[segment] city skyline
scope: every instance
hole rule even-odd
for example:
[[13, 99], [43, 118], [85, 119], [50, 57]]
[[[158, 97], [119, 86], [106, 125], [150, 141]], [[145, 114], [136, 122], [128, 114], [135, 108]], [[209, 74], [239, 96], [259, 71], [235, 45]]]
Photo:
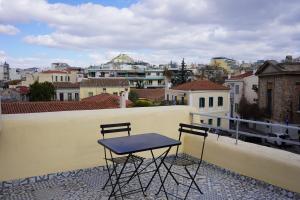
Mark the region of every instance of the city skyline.
[[211, 1], [204, 0], [200, 1], [179, 1], [121, 0], [108, 1], [104, 0], [96, 0], [92, 1], [84, 0], [73, 1], [69, 0], [50, 1], [38, 0], [34, 1], [30, 0], [19, 1], [11, 0], [0, 0], [0, 61], [7, 61], [13, 67], [49, 67], [51, 62], [66, 62], [73, 66], [87, 67], [89, 65], [105, 63], [120, 53], [126, 53], [136, 59], [155, 64], [167, 63], [171, 61], [179, 62], [184, 57], [188, 63], [208, 63], [211, 57], [222, 56], [233, 58], [240, 61], [255, 61], [259, 59], [271, 59], [282, 60], [285, 55], [300, 56], [300, 27], [298, 10], [300, 9], [300, 5], [296, 0], [283, 1], [279, 0], [273, 1], [237, 1], [233, 0], [221, 1], [217, 0]]

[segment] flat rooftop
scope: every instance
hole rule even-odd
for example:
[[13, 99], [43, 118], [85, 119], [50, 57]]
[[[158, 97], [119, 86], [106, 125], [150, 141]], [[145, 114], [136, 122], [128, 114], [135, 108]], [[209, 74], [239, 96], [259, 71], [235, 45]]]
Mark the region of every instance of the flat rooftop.
[[[108, 199], [110, 188], [101, 189], [108, 177], [108, 173], [102, 166], [92, 168], [53, 174], [37, 177], [28, 178], [11, 182], [0, 182], [0, 199], [41, 199], [45, 200], [50, 199], [65, 199], [69, 200], [80, 199]], [[197, 191], [191, 190], [187, 199], [205, 199], [209, 200], [228, 199], [236, 200], [245, 199], [282, 199], [300, 199], [300, 194], [291, 192], [281, 188], [244, 176], [238, 174], [203, 161], [196, 180], [204, 194], [202, 195]], [[125, 199], [166, 199], [163, 192], [155, 196], [160, 183], [157, 175], [147, 192], [147, 197], [143, 198], [142, 192], [127, 196]], [[177, 187], [172, 179], [168, 178], [166, 183], [167, 191], [180, 196], [184, 196], [183, 192], [187, 189], [182, 186]], [[143, 186], [147, 184], [152, 174], [142, 175]], [[138, 189], [138, 182], [136, 177], [129, 185], [131, 189], [136, 186]], [[177, 172], [184, 173], [183, 167], [173, 167]], [[197, 165], [194, 165], [189, 168], [193, 173], [196, 169]], [[177, 199], [171, 195], [169, 199]], [[122, 189], [125, 193], [127, 188]], [[150, 162], [149, 158], [146, 162]], [[155, 166], [150, 166], [150, 169]]]

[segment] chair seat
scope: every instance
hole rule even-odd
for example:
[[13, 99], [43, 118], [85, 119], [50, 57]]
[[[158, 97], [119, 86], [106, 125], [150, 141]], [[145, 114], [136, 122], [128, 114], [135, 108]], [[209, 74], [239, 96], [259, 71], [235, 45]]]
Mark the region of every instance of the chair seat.
[[198, 164], [197, 162], [192, 160], [185, 157], [179, 156], [170, 156], [166, 158], [165, 161], [165, 162], [169, 163], [173, 165], [182, 166], [188, 166], [196, 164]]
[[[117, 164], [124, 164], [126, 162], [127, 156], [123, 156], [110, 159], [112, 158], [108, 158], [106, 159]], [[143, 157], [139, 157], [139, 156], [132, 155], [128, 160], [128, 163], [135, 163], [143, 161], [144, 159]]]

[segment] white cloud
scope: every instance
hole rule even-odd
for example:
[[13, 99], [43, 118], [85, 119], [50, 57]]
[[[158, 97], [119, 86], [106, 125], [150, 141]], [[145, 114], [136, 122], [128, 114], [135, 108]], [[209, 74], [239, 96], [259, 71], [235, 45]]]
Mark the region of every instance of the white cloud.
[[10, 25], [8, 25], [0, 24], [0, 34], [13, 35], [17, 34], [18, 32], [19, 34], [19, 29], [14, 26]]
[[6, 53], [4, 51], [0, 50], [0, 62], [4, 62], [6, 58]]
[[0, 2], [0, 23], [9, 24], [34, 21], [45, 23], [55, 31], [45, 34], [30, 35], [23, 38], [26, 43], [56, 48], [87, 50], [89, 56], [93, 62], [99, 62], [108, 59], [109, 52], [130, 52], [149, 62], [159, 63], [174, 60], [180, 61], [183, 56], [192, 62], [206, 62], [213, 56], [226, 56], [242, 60], [253, 60], [265, 58], [284, 57], [286, 53], [296, 54], [300, 52], [300, 17], [299, 13], [300, 3], [296, 0], [275, 0], [271, 1], [251, 0], [240, 1], [232, 0], [142, 0], [128, 8], [105, 7], [99, 4], [86, 3], [74, 6], [61, 3], [51, 4], [44, 0], [10, 0]]

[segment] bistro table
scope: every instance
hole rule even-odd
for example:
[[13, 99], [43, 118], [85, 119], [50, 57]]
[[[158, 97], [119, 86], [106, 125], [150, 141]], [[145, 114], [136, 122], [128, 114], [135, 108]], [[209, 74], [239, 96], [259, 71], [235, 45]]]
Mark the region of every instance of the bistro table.
[[[167, 166], [164, 162], [164, 160], [167, 156], [171, 148], [171, 147], [180, 145], [182, 143], [178, 140], [172, 139], [168, 137], [155, 133], [148, 133], [142, 134], [129, 136], [112, 138], [106, 139], [101, 139], [97, 142], [113, 152], [118, 155], [127, 155], [127, 158], [119, 174], [117, 175], [115, 183], [112, 186], [112, 190], [109, 196], [109, 200], [112, 196], [116, 197], [116, 193], [123, 187], [128, 184], [131, 180], [147, 168], [150, 164], [155, 163], [155, 168], [154, 173], [151, 178], [144, 190], [142, 192], [146, 192], [156, 174], [158, 174], [162, 187], [167, 199], [169, 199], [165, 189], [161, 174], [160, 174], [159, 170], [162, 165], [168, 170]], [[127, 182], [120, 187], [119, 190], [116, 190], [116, 186], [120, 184], [119, 182], [125, 167], [127, 163], [130, 158], [134, 153], [143, 152], [145, 151], [150, 151], [152, 156], [152, 162], [148, 163], [143, 169], [137, 170], [132, 173]], [[162, 148], [166, 148], [168, 149], [156, 158], [155, 158], [153, 150], [160, 149]], [[171, 172], [169, 172], [176, 183], [178, 183], [174, 177]], [[122, 191], [120, 195], [123, 200]], [[157, 162], [159, 158], [161, 162]]]

